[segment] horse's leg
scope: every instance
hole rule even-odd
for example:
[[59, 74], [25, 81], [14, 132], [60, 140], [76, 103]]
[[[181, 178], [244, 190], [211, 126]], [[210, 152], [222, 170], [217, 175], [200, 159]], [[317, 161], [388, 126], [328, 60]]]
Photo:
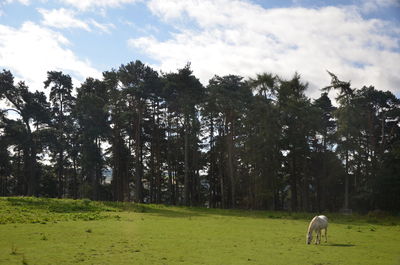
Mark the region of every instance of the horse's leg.
[[325, 229], [325, 242], [327, 242], [327, 226]]
[[319, 235], [318, 240], [318, 244], [322, 243], [321, 242], [321, 236], [322, 238], [321, 232], [321, 228], [318, 232]]
[[318, 232], [319, 231], [315, 230], [315, 235], [316, 233], [315, 238], [315, 244], [317, 244], [318, 240]]
[[319, 235], [318, 240], [318, 244], [322, 243], [321, 242], [321, 231], [320, 229], [318, 233]]

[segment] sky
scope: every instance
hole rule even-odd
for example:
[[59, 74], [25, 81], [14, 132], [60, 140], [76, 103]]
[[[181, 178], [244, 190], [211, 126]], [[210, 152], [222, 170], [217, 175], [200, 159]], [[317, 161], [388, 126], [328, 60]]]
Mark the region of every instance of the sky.
[[236, 74], [248, 78], [264, 72], [276, 74], [284, 78], [291, 78], [297, 71], [309, 85], [308, 96], [315, 98], [320, 95], [320, 89], [331, 84], [327, 69], [344, 81], [350, 81], [354, 88], [371, 85], [380, 90], [389, 90], [400, 97], [400, 0], [341, 0], [333, 1], [309, 0], [106, 0], [0, 0], [0, 69], [10, 70], [17, 80], [24, 80], [31, 90], [43, 91], [47, 71], [61, 71], [72, 76], [75, 88], [88, 77], [101, 78], [102, 72], [114, 69], [131, 61], [139, 60], [159, 71], [173, 72], [190, 62], [194, 73], [205, 86], [214, 75]]

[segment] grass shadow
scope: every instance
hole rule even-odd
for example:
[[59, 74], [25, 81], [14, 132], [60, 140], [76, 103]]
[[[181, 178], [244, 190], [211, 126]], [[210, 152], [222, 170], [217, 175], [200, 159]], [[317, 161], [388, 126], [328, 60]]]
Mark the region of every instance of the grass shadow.
[[249, 218], [272, 218], [276, 219], [285, 218], [278, 214], [269, 215], [264, 211], [257, 211], [237, 209], [229, 209], [207, 208], [198, 207], [176, 206], [163, 205], [149, 204], [140, 204], [140, 208], [144, 210], [139, 212], [155, 214], [166, 217], [188, 217], [211, 216], [213, 215], [218, 216], [238, 217]]
[[334, 243], [332, 244], [324, 245], [322, 246], [326, 246], [341, 247], [353, 247], [356, 245], [352, 244], [346, 244], [338, 243]]
[[174, 206], [165, 205], [147, 204], [142, 204], [141, 206], [146, 210], [143, 212], [153, 213], [163, 215], [171, 217], [179, 217], [202, 216], [208, 216], [212, 215], [221, 216], [263, 219], [267, 218], [274, 219], [301, 219], [308, 220], [313, 214], [301, 214], [302, 216], [297, 215], [299, 214], [292, 215], [286, 212], [270, 212], [258, 210], [234, 209], [207, 208], [201, 207]]
[[[207, 216], [211, 215], [244, 218], [267, 219], [298, 220], [308, 223], [317, 213], [278, 211], [247, 210], [245, 209], [224, 209], [197, 207], [173, 206], [161, 204], [141, 204], [129, 202], [101, 201], [92, 201], [88, 199], [75, 200], [71, 199], [57, 199], [45, 198], [23, 197], [5, 197], [0, 199], [0, 203], [14, 207], [18, 207], [22, 211], [28, 210], [29, 211], [36, 210], [53, 213], [86, 213], [113, 212], [118, 212], [122, 211], [155, 214], [167, 217], [184, 217]], [[380, 225], [396, 225], [400, 224], [400, 218], [397, 216], [390, 216], [382, 218], [373, 216], [355, 214], [351, 215], [345, 215], [338, 213], [326, 213], [330, 223], [357, 226], [365, 226], [373, 224]]]
[[210, 214], [201, 213], [203, 212], [194, 211], [189, 207], [180, 207], [174, 206], [162, 205], [148, 204], [150, 205], [141, 204], [141, 209], [143, 209], [144, 210], [139, 212], [159, 215], [159, 216], [175, 218], [194, 217], [209, 215]]
[[[317, 213], [300, 212], [274, 211], [255, 210], [237, 209], [223, 209], [215, 208], [193, 207], [158, 204], [141, 204], [131, 203], [131, 207], [136, 208], [132, 211], [139, 212], [157, 214], [166, 217], [183, 217], [206, 216], [214, 215], [221, 216], [245, 218], [266, 219], [298, 220], [303, 221], [308, 223]], [[364, 216], [356, 214], [350, 216], [337, 213], [326, 213], [329, 219], [330, 223], [355, 226], [370, 226], [371, 224], [382, 225], [393, 225], [400, 224], [400, 218], [396, 217], [378, 219], [371, 220], [368, 216]]]

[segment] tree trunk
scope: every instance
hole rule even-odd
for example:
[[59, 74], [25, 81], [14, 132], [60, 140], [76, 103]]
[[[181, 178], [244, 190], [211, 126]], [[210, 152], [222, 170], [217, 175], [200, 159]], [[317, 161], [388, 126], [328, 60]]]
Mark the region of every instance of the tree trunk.
[[73, 199], [77, 199], [78, 197], [78, 190], [77, 173], [77, 168], [76, 159], [74, 156], [73, 161], [73, 178], [72, 189], [72, 193]]
[[36, 154], [35, 145], [29, 122], [28, 120], [24, 119], [24, 123], [25, 123], [28, 135], [28, 142], [24, 148], [23, 152], [24, 154], [24, 173], [23, 180], [24, 178], [23, 189], [23, 193], [21, 194], [31, 196], [35, 195], [36, 175], [35, 165], [36, 159]]
[[[225, 192], [225, 179], [224, 181], [225, 173], [224, 175], [225, 169], [225, 162], [224, 160], [225, 156], [223, 151], [220, 152], [218, 171], [219, 173], [220, 188], [221, 206], [223, 208], [227, 208], [227, 200]], [[227, 136], [225, 136], [225, 131], [221, 128], [219, 131], [219, 138], [223, 139]]]
[[230, 203], [231, 207], [234, 208], [236, 207], [236, 190], [235, 175], [234, 154], [234, 142], [233, 138], [234, 132], [233, 118], [231, 114], [228, 114], [227, 121], [227, 125], [229, 125], [228, 130], [227, 136], [227, 140], [228, 168], [228, 172], [230, 180], [231, 187], [230, 196], [231, 194]]
[[[63, 149], [61, 148], [59, 152], [58, 167], [57, 178], [58, 176], [58, 198], [62, 198], [63, 194], [64, 187], [63, 174]], [[60, 144], [62, 144], [61, 142]]]
[[214, 136], [213, 138], [214, 132], [214, 128], [213, 119], [211, 116], [210, 127], [210, 161], [209, 180], [209, 186], [210, 184], [209, 191], [209, 207], [214, 208], [215, 208], [215, 192], [216, 186], [214, 172], [215, 172], [214, 143]]
[[161, 164], [161, 155], [159, 134], [157, 132], [156, 136], [157, 138], [156, 153], [156, 203], [161, 203], [162, 199], [161, 201], [162, 194], [161, 191], [162, 185], [161, 168], [160, 170]]
[[63, 98], [61, 95], [60, 104], [60, 109], [59, 113], [60, 117], [60, 120], [58, 124], [58, 131], [59, 137], [58, 142], [59, 146], [58, 159], [58, 171], [57, 173], [59, 187], [58, 185], [58, 198], [62, 198], [64, 191], [64, 175], [64, 145], [63, 133], [64, 121], [64, 107]]
[[349, 158], [348, 151], [346, 151], [346, 155], [345, 162], [346, 163], [345, 168], [346, 173], [345, 176], [345, 183], [344, 200], [344, 210], [346, 210], [346, 212], [349, 208], [349, 179], [348, 168]]
[[[293, 211], [297, 211], [298, 209], [298, 202], [297, 197], [298, 199], [297, 186], [297, 181], [296, 162], [296, 158], [294, 153], [293, 152], [292, 161], [292, 173], [290, 177], [291, 195], [291, 210]], [[294, 147], [293, 150], [295, 149]]]
[[190, 190], [189, 184], [190, 186], [189, 171], [189, 132], [188, 125], [189, 119], [188, 114], [185, 114], [184, 123], [184, 205], [189, 206], [191, 202], [189, 197], [190, 193], [189, 194]]
[[36, 167], [36, 153], [33, 146], [31, 146], [30, 149], [30, 151], [28, 155], [28, 165], [27, 172], [28, 176], [27, 191], [27, 195], [30, 196], [34, 196], [36, 192]]
[[118, 136], [116, 125], [114, 125], [114, 129], [113, 127], [111, 142], [112, 146], [112, 180], [113, 196], [113, 200], [118, 201], [122, 201], [122, 193], [120, 167], [119, 162], [121, 158], [118, 151], [119, 147], [119, 134]]
[[143, 177], [142, 153], [141, 129], [142, 109], [141, 105], [138, 108], [138, 115], [136, 127], [136, 135], [135, 139], [136, 145], [135, 149], [136, 167], [136, 171], [135, 186], [136, 190], [135, 195], [135, 201], [141, 203], [143, 202], [143, 185], [142, 181]]
[[166, 156], [168, 171], [168, 184], [169, 202], [170, 204], [174, 204], [174, 194], [175, 194], [174, 190], [173, 179], [173, 172], [171, 154], [172, 150], [171, 149], [171, 133], [170, 117], [168, 114], [168, 110], [166, 111], [167, 121], [167, 147]]
[[149, 163], [150, 169], [150, 176], [149, 174], [148, 179], [150, 186], [150, 192], [149, 196], [150, 198], [150, 202], [153, 203], [156, 201], [156, 190], [155, 169], [155, 154], [154, 150], [155, 148], [154, 144], [155, 140], [154, 138], [155, 136], [153, 132], [150, 146], [150, 165]]

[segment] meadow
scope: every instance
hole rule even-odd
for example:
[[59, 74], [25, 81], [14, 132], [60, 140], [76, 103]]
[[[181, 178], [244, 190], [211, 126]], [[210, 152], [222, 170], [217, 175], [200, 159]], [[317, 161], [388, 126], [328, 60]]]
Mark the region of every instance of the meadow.
[[328, 232], [328, 242], [320, 245], [305, 245], [305, 237], [308, 223], [314, 214], [300, 213], [230, 210], [178, 207], [159, 205], [140, 205], [131, 203], [99, 202], [84, 200], [53, 199], [22, 197], [0, 198], [0, 264], [35, 264], [39, 265], [56, 264], [213, 264], [311, 264], [315, 265], [356, 264], [400, 264], [400, 217], [369, 215], [362, 216], [358, 215], [347, 216], [326, 213], [330, 221]]

